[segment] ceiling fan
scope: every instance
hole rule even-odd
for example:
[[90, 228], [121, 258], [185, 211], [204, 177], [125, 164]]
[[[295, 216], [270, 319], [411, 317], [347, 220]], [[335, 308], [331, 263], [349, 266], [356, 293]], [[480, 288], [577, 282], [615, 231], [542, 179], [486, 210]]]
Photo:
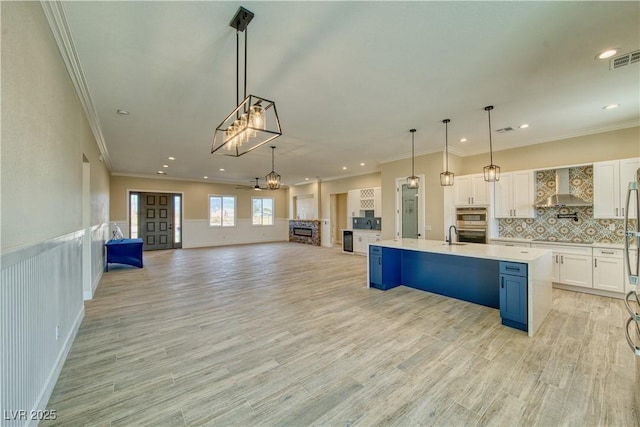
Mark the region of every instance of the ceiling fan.
[[256, 177], [255, 180], [255, 185], [251, 186], [236, 186], [236, 189], [241, 189], [248, 190], [252, 189], [255, 191], [269, 190], [268, 189], [268, 187], [260, 187], [259, 182], [259, 178]]

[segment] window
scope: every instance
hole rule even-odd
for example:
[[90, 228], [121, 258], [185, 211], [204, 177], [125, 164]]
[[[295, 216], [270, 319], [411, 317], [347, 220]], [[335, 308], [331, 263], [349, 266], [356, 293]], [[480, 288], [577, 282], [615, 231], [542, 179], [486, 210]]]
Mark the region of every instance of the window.
[[270, 197], [263, 198], [254, 197], [252, 200], [252, 225], [273, 225], [274, 203], [274, 199]]
[[139, 193], [135, 193], [131, 192], [130, 195], [130, 214], [129, 212], [130, 220], [130, 227], [129, 234], [130, 238], [134, 239], [139, 237], [138, 233], [139, 227]]
[[229, 227], [235, 226], [236, 214], [235, 216], [236, 204], [236, 200], [235, 196], [219, 196], [209, 195], [209, 225], [217, 227]]

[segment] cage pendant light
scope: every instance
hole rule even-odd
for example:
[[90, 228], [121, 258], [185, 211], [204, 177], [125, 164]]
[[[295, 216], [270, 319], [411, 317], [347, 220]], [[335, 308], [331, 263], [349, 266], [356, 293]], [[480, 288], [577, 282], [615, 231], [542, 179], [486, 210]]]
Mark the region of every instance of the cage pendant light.
[[440, 186], [452, 186], [454, 183], [454, 173], [448, 170], [448, 124], [450, 121], [450, 119], [444, 119], [443, 122], [445, 125], [445, 172], [440, 173]]
[[414, 168], [414, 138], [416, 130], [417, 129], [410, 129], [410, 131], [412, 135], [412, 155], [411, 159], [412, 163], [412, 171], [411, 176], [407, 177], [407, 188], [411, 189], [415, 189], [419, 188], [419, 179], [416, 175], [415, 177]]
[[[275, 103], [269, 100], [255, 95], [247, 94], [247, 27], [255, 15], [241, 6], [231, 21], [230, 26], [236, 29], [236, 107], [217, 127], [214, 134], [211, 153], [220, 154], [235, 157], [241, 156], [279, 137], [282, 133]], [[239, 33], [244, 31], [244, 100], [240, 102], [239, 93], [240, 69], [239, 65], [240, 48]]]
[[275, 146], [271, 146], [272, 152], [272, 171], [265, 176], [266, 180], [269, 190], [275, 190], [280, 188], [281, 182], [281, 176], [275, 172], [274, 163], [274, 154]]
[[490, 164], [483, 168], [484, 176], [484, 180], [488, 182], [492, 182], [499, 181], [500, 177], [500, 167], [494, 164], [493, 165], [492, 148], [492, 141], [491, 128], [490, 111], [495, 107], [491, 106], [487, 106], [483, 109], [488, 113], [489, 134], [490, 150]]

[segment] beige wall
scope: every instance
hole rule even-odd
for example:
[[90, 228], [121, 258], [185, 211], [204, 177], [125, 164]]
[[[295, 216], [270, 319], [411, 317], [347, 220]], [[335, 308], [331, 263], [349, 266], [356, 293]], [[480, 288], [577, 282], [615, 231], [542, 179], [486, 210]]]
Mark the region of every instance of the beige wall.
[[[306, 184], [289, 187], [289, 209], [288, 218], [293, 219], [297, 217], [296, 208], [296, 201], [298, 197], [313, 197], [315, 212], [314, 218], [307, 218], [310, 219], [319, 219], [318, 213], [322, 210], [320, 207], [322, 202], [320, 192], [321, 183], [316, 181]], [[327, 203], [329, 203], [329, 199], [327, 199]]]
[[[440, 173], [444, 170], [442, 153], [433, 153], [428, 155], [416, 156], [415, 161], [415, 175], [425, 174], [425, 180], [419, 184], [424, 187], [425, 197], [423, 208], [425, 213], [425, 224], [419, 224], [420, 232], [428, 239], [440, 239], [444, 234], [444, 189], [440, 185]], [[396, 200], [395, 183], [397, 178], [406, 179], [411, 173], [411, 159], [404, 159], [393, 162], [382, 164], [382, 189], [383, 221], [382, 234], [384, 239], [394, 239], [395, 227], [395, 220]], [[449, 169], [454, 172], [458, 167], [459, 158], [450, 154], [449, 163]], [[431, 226], [430, 232], [424, 229], [425, 225]]]
[[[346, 193], [350, 190], [365, 188], [377, 187], [381, 186], [381, 173], [373, 173], [369, 174], [322, 182], [320, 191], [322, 204], [321, 214], [320, 218], [325, 219], [330, 218], [330, 195]], [[344, 211], [346, 214], [346, 205]]]
[[[636, 157], [640, 156], [640, 127], [619, 130], [595, 134], [528, 146], [494, 152], [494, 163], [500, 166], [502, 172], [540, 168], [547, 168], [566, 165], [583, 164], [600, 161]], [[459, 174], [462, 175], [478, 173], [482, 173], [483, 167], [489, 163], [489, 156], [486, 154], [464, 157]]]
[[256, 192], [249, 187], [238, 189], [236, 185], [174, 180], [163, 178], [156, 179], [113, 175], [111, 179], [111, 218], [115, 221], [123, 221], [128, 219], [128, 191], [170, 192], [183, 193], [184, 220], [201, 220], [208, 219], [209, 208], [208, 199], [209, 194], [224, 195], [232, 195], [237, 197], [237, 210], [236, 214], [238, 219], [251, 219], [251, 197], [275, 197], [275, 218], [287, 218], [287, 189]]
[[2, 47], [1, 54], [2, 120], [1, 183], [2, 205], [1, 210], [2, 250], [30, 245], [82, 229], [82, 171], [83, 153], [91, 164], [91, 225], [108, 222], [108, 171], [98, 159], [99, 152], [82, 107], [71, 82], [39, 2], [2, 2]]

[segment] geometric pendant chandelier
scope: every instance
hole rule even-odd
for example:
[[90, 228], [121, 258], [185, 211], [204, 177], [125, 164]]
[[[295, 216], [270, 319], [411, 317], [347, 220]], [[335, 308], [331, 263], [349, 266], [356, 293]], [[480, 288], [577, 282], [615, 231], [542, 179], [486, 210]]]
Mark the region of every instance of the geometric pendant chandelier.
[[[236, 107], [218, 126], [215, 131], [212, 145], [211, 153], [239, 157], [265, 144], [282, 135], [280, 124], [275, 104], [273, 101], [254, 95], [247, 95], [247, 26], [255, 15], [241, 6], [231, 21], [230, 26], [236, 29]], [[239, 96], [239, 86], [240, 74], [239, 65], [240, 49], [239, 35], [240, 31], [245, 33], [244, 48], [244, 100], [240, 103]]]

